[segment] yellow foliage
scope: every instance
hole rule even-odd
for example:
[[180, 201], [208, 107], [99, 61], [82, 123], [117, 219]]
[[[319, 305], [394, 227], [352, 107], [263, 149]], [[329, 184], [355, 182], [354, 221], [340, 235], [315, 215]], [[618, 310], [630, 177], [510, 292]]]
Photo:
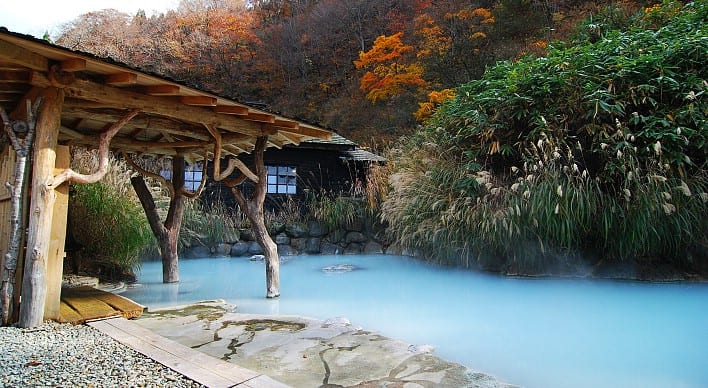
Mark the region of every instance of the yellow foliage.
[[445, 89], [438, 91], [433, 91], [428, 94], [428, 101], [426, 102], [419, 103], [419, 108], [414, 114], [414, 116], [420, 123], [430, 117], [438, 106], [443, 103], [456, 97], [455, 91], [452, 89]]
[[372, 48], [368, 52], [359, 52], [359, 59], [353, 62], [357, 69], [367, 68], [375, 64], [388, 62], [400, 58], [404, 53], [412, 51], [413, 47], [403, 43], [401, 39], [403, 35], [402, 31], [390, 36], [381, 35], [376, 39]]

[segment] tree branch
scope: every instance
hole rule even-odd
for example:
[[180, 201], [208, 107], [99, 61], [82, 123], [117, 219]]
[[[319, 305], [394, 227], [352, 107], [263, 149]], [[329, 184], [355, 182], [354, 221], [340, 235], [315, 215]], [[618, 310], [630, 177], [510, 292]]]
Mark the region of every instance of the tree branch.
[[123, 151], [122, 154], [127, 163], [137, 172], [141, 175], [147, 177], [155, 179], [159, 181], [168, 191], [170, 197], [174, 197], [174, 189], [173, 185], [162, 176], [158, 174], [150, 172], [144, 169], [137, 164], [133, 160], [127, 153], [128, 152]]
[[99, 136], [99, 165], [97, 170], [93, 173], [89, 175], [77, 173], [71, 169], [66, 169], [55, 177], [50, 187], [55, 188], [66, 182], [71, 182], [83, 184], [95, 183], [105, 175], [108, 169], [108, 161], [110, 141], [125, 124], [138, 114], [140, 113], [140, 110], [135, 109], [130, 111], [120, 120], [112, 125], [104, 132]]
[[236, 168], [255, 183], [258, 183], [259, 177], [248, 168], [241, 160], [234, 158], [229, 159], [227, 167], [222, 173], [220, 164], [221, 158], [222, 137], [218, 130], [212, 125], [205, 125], [209, 132], [211, 133], [215, 140], [213, 170], [213, 177], [215, 181], [221, 181], [227, 178]]

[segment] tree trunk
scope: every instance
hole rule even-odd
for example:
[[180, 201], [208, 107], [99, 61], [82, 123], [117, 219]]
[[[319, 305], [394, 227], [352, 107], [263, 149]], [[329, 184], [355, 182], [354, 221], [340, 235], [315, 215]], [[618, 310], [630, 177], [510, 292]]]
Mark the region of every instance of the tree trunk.
[[10, 321], [12, 314], [14, 291], [14, 284], [18, 258], [20, 249], [20, 243], [22, 239], [21, 216], [21, 201], [22, 189], [24, 185], [24, 180], [27, 173], [26, 168], [26, 155], [17, 154], [15, 165], [15, 172], [14, 183], [10, 189], [11, 195], [10, 239], [8, 249], [5, 258], [2, 276], [2, 283], [0, 290], [2, 325], [7, 325]]
[[45, 93], [43, 108], [37, 123], [36, 134], [36, 141], [34, 149], [34, 165], [32, 183], [28, 241], [26, 249], [28, 253], [25, 260], [22, 288], [22, 296], [19, 325], [24, 328], [37, 327], [43, 323], [46, 295], [46, 268], [49, 250], [55, 193], [51, 187], [54, 178], [55, 160], [55, 151], [59, 134], [60, 120], [64, 97], [63, 91], [55, 88], [49, 88]]
[[265, 225], [261, 223], [262, 224], [257, 224], [252, 227], [256, 240], [263, 250], [265, 257], [266, 283], [267, 290], [266, 297], [269, 298], [275, 298], [280, 296], [279, 285], [279, 258], [277, 246], [268, 233]]
[[165, 223], [161, 222], [153, 197], [142, 176], [131, 177], [131, 183], [139, 199], [147, 217], [152, 231], [158, 242], [162, 261], [163, 273], [163, 283], [170, 283], [179, 282], [178, 251], [178, 241], [184, 209], [185, 197], [183, 193], [184, 179], [184, 158], [176, 155], [173, 159], [172, 184], [174, 188], [171, 192], [170, 204]]
[[[265, 225], [263, 206], [266, 197], [267, 181], [267, 174], [263, 158], [263, 154], [267, 144], [268, 136], [261, 136], [257, 140], [253, 154], [254, 155], [255, 173], [258, 179], [255, 183], [254, 193], [252, 198], [247, 200], [241, 191], [237, 186], [231, 187], [232, 192], [241, 210], [245, 213], [249, 220], [257, 242], [264, 251], [265, 261], [267, 298], [275, 298], [280, 296], [279, 285], [279, 257], [277, 246], [270, 236]], [[213, 164], [220, 163], [216, 159]]]
[[11, 194], [10, 235], [9, 243], [2, 269], [2, 282], [0, 286], [0, 313], [2, 325], [8, 325], [14, 312], [14, 306], [13, 301], [15, 296], [14, 291], [16, 272], [23, 234], [23, 218], [22, 195], [26, 189], [25, 182], [28, 173], [27, 160], [32, 147], [35, 130], [37, 112], [42, 99], [38, 99], [34, 106], [29, 106], [31, 101], [27, 100], [27, 119], [24, 123], [27, 131], [24, 140], [21, 144], [16, 134], [11, 120], [4, 110], [0, 107], [4, 131], [11, 143], [16, 155], [14, 170], [13, 183], [4, 183]]

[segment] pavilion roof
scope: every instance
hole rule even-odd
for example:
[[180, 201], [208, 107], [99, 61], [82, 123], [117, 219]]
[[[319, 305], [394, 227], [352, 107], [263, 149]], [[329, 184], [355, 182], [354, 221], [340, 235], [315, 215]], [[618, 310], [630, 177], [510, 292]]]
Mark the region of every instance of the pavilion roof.
[[268, 135], [270, 148], [317, 139], [330, 140], [332, 131], [256, 107], [109, 59], [65, 48], [31, 36], [14, 33], [0, 27], [0, 106], [9, 112], [25, 109], [23, 101], [35, 98], [44, 87], [61, 87], [64, 91], [59, 144], [96, 146], [99, 134], [108, 126], [118, 121], [130, 111], [137, 109], [141, 112], [123, 127], [111, 142], [111, 149], [143, 154], [164, 155], [183, 154], [190, 161], [202, 159], [213, 149], [214, 136], [209, 129], [219, 131], [223, 153], [235, 155], [253, 150], [257, 136]]

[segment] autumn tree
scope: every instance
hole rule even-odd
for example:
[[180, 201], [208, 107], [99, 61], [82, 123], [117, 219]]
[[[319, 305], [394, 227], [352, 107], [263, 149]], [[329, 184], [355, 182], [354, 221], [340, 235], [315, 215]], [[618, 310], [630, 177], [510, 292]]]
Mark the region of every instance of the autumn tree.
[[423, 68], [418, 64], [407, 59], [414, 50], [413, 46], [405, 45], [401, 39], [404, 34], [400, 32], [390, 36], [381, 36], [376, 39], [372, 48], [366, 52], [360, 52], [359, 59], [354, 62], [357, 69], [367, 70], [361, 78], [361, 89], [367, 93], [366, 98], [373, 102], [381, 101], [406, 92], [412, 92], [417, 94], [420, 89], [427, 86], [427, 82], [422, 78]]
[[490, 49], [490, 40], [489, 33], [495, 20], [490, 10], [486, 8], [470, 8], [464, 7], [459, 9], [437, 9], [437, 12], [424, 13], [415, 19], [415, 35], [418, 40], [416, 45], [417, 49], [416, 55], [424, 67], [426, 79], [441, 87], [453, 87], [461, 83], [477, 78], [483, 73], [485, 66], [493, 61], [493, 55]]
[[89, 52], [97, 56], [108, 58], [127, 63], [132, 63], [129, 50], [133, 32], [130, 26], [131, 15], [112, 9], [99, 10], [81, 15], [72, 21], [61, 26], [57, 44], [71, 49]]

